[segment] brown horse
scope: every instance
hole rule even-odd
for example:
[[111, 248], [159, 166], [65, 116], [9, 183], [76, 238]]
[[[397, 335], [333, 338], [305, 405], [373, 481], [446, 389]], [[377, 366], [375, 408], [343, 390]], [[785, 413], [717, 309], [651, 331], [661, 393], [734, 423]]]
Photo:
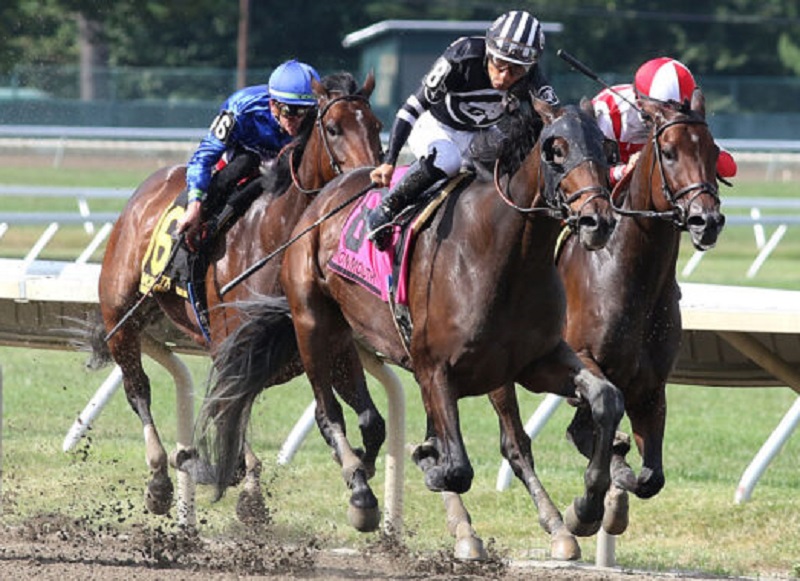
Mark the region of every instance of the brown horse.
[[[625, 407], [643, 463], [638, 477], [624, 459], [630, 445], [627, 434], [618, 433], [612, 463], [613, 484], [603, 528], [611, 534], [622, 534], [628, 523], [626, 490], [646, 499], [658, 493], [665, 483], [661, 454], [666, 420], [665, 385], [677, 356], [681, 337], [680, 292], [675, 276], [681, 233], [688, 231], [695, 249], [706, 250], [714, 246], [726, 219], [721, 213], [716, 174], [717, 148], [705, 120], [705, 109], [703, 93], [696, 90], [690, 106], [645, 101], [641, 104], [651, 126], [649, 139], [634, 169], [615, 189], [613, 197], [622, 218], [605, 247], [589, 253], [575, 240], [567, 240], [557, 261], [567, 292], [567, 322], [564, 337], [588, 369], [611, 380], [623, 392]], [[517, 474], [530, 470], [530, 442], [520, 421], [513, 386], [507, 387], [500, 393], [491, 394], [502, 420], [504, 444], [516, 452], [506, 456]], [[593, 422], [588, 409], [579, 407], [567, 432], [582, 454], [592, 457]]]
[[[261, 313], [230, 336], [218, 352], [219, 377], [204, 404], [202, 427], [215, 427], [216, 437], [206, 461], [217, 466], [217, 485], [226, 486], [233, 468], [225, 458], [238, 456], [241, 437], [233, 400], [254, 398], [264, 385], [275, 383], [295, 364], [298, 352], [315, 393], [318, 426], [342, 467], [343, 476], [351, 491], [350, 510], [376, 505], [360, 454], [354, 451], [347, 439], [342, 411], [333, 393], [344, 385], [366, 385], [357, 349], [360, 343], [413, 372], [420, 386], [428, 419], [427, 439], [413, 454], [431, 490], [461, 493], [469, 490], [474, 473], [462, 441], [457, 402], [462, 397], [485, 394], [508, 382], [518, 382], [534, 392], [550, 392], [577, 399], [593, 415], [595, 432], [593, 457], [585, 474], [586, 493], [570, 506], [568, 522], [578, 534], [596, 531], [603, 514], [603, 499], [610, 482], [611, 445], [624, 408], [621, 396], [612, 384], [591, 374], [561, 336], [565, 312], [564, 289], [552, 259], [563, 218], [577, 228], [588, 247], [601, 247], [609, 237], [615, 221], [608, 197], [602, 137], [593, 116], [573, 106], [556, 109], [537, 101], [534, 108], [545, 123], [539, 139], [532, 146], [530, 118], [514, 124], [527, 138], [509, 139], [510, 148], [521, 152], [522, 162], [507, 181], [475, 181], [458, 193], [451, 194], [416, 240], [410, 256], [408, 305], [413, 325], [409, 344], [403, 342], [389, 308], [380, 299], [326, 267], [336, 250], [346, 215], [337, 215], [286, 250], [281, 274], [287, 301], [265, 299], [258, 306]], [[333, 180], [306, 212], [296, 228], [302, 229], [369, 186], [369, 171], [357, 170]], [[252, 362], [254, 351], [270, 355], [257, 374], [242, 378], [240, 361]], [[448, 512], [455, 531], [468, 528], [469, 516], [461, 509]], [[366, 236], [365, 230], [348, 227], [348, 236]]]
[[[151, 472], [146, 495], [146, 507], [155, 514], [165, 514], [172, 503], [173, 487], [168, 472], [168, 460], [150, 409], [150, 382], [142, 366], [142, 336], [153, 321], [165, 315], [181, 330], [210, 351], [239, 324], [238, 310], [214, 307], [222, 302], [221, 289], [260, 258], [266, 256], [287, 241], [297, 220], [323, 185], [339, 174], [359, 167], [376, 165], [381, 157], [380, 123], [370, 109], [369, 98], [374, 88], [374, 77], [370, 74], [361, 88], [348, 73], [336, 73], [313, 85], [318, 101], [317, 113], [307, 115], [297, 138], [283, 151], [278, 163], [286, 167], [286, 178], [273, 190], [264, 192], [218, 244], [205, 280], [209, 307], [210, 346], [207, 342], [188, 302], [173, 292], [158, 292], [143, 298], [139, 288], [142, 260], [157, 222], [165, 210], [185, 188], [185, 166], [165, 167], [151, 175], [136, 190], [118, 219], [110, 236], [100, 275], [99, 294], [103, 326], [96, 330], [93, 346], [100, 357], [109, 355], [121, 367], [127, 400], [144, 425], [147, 464]], [[280, 261], [274, 259], [224, 296], [225, 300], [244, 300], [252, 296], [254, 289], [261, 293], [281, 293], [278, 278]], [[258, 478], [261, 464], [247, 448], [245, 458], [247, 475], [246, 490], [260, 497]], [[369, 432], [374, 456], [383, 441], [384, 425], [376, 411], [378, 420], [364, 427]], [[370, 400], [347, 394], [359, 413], [372, 404]], [[102, 339], [124, 319], [141, 298], [142, 303], [106, 342]]]

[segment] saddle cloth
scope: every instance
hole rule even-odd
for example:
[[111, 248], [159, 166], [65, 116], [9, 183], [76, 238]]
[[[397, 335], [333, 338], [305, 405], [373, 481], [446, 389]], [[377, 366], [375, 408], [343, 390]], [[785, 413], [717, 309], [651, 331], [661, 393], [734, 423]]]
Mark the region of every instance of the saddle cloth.
[[188, 251], [182, 246], [176, 250], [173, 259], [169, 261], [174, 245], [178, 243], [176, 232], [177, 224], [185, 212], [187, 201], [187, 192], [183, 191], [176, 199], [162, 214], [151, 237], [150, 242], [143, 258], [139, 289], [144, 294], [151, 292], [174, 292], [184, 298], [188, 298], [187, 284], [189, 280]]
[[[408, 210], [407, 214], [393, 226], [391, 246], [383, 252], [377, 250], [369, 238], [366, 220], [369, 211], [381, 202], [386, 188], [370, 190], [354, 207], [344, 223], [337, 250], [327, 264], [332, 271], [358, 284], [385, 302], [391, 301], [398, 305], [407, 305], [408, 259], [415, 235], [425, 224], [439, 206], [457, 187], [467, 185], [475, 175], [470, 172], [463, 172], [450, 179], [440, 190], [435, 187], [425, 192], [418, 203]], [[393, 186], [408, 167], [398, 167], [393, 178]]]

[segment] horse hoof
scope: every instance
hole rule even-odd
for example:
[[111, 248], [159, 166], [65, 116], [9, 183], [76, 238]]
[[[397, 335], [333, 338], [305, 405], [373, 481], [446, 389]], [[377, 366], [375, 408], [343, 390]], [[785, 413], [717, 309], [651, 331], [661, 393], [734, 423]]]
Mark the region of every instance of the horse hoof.
[[360, 532], [375, 532], [379, 527], [381, 514], [378, 507], [356, 507], [351, 504], [348, 507], [348, 520], [351, 525]]
[[551, 558], [555, 560], [570, 561], [581, 559], [581, 548], [574, 535], [562, 527], [561, 529], [552, 535], [551, 542]]
[[150, 513], [157, 515], [166, 515], [172, 505], [173, 497], [173, 486], [170, 478], [158, 478], [150, 481], [145, 492], [145, 506]]
[[483, 541], [472, 532], [459, 535], [457, 531], [457, 538], [454, 550], [454, 558], [460, 560], [470, 560], [475, 561], [488, 559], [488, 554], [484, 547]]
[[620, 535], [626, 531], [629, 521], [629, 500], [627, 491], [612, 485], [607, 492], [605, 498], [604, 503], [605, 509], [602, 524], [603, 529], [610, 535]]
[[577, 536], [584, 537], [588, 537], [594, 535], [599, 531], [602, 521], [600, 520], [589, 522], [582, 522], [578, 517], [573, 503], [568, 506], [564, 516], [564, 521], [569, 531]]
[[237, 501], [236, 512], [237, 518], [244, 524], [265, 524], [269, 522], [268, 513], [263, 495], [260, 490], [248, 490], [244, 489], [240, 494]]

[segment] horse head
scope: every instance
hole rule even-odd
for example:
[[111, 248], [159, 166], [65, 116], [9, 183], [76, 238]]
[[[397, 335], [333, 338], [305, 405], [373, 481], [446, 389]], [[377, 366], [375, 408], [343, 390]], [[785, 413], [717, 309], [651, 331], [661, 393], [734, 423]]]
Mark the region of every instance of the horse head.
[[338, 73], [325, 77], [322, 82], [313, 81], [312, 86], [318, 101], [317, 115], [315, 121], [320, 144], [327, 155], [327, 164], [318, 169], [322, 173], [320, 186], [339, 174], [360, 167], [377, 165], [381, 161], [382, 149], [380, 138], [381, 123], [372, 111], [369, 100], [375, 86], [374, 75], [370, 72], [362, 86], [358, 87], [350, 73]]
[[549, 206], [559, 208], [566, 223], [572, 231], [578, 234], [581, 242], [587, 249], [594, 250], [605, 246], [615, 227], [616, 219], [609, 199], [607, 157], [603, 148], [604, 136], [596, 122], [593, 109], [589, 101], [584, 99], [579, 107], [572, 105], [556, 108], [541, 100], [535, 99], [534, 107], [544, 124], [539, 140], [544, 199]]
[[[678, 228], [689, 232], [694, 246], [699, 250], [707, 250], [713, 247], [725, 223], [725, 217], [720, 211], [720, 201], [716, 176], [716, 166], [719, 150], [713, 139], [705, 118], [705, 99], [699, 87], [694, 93], [690, 104], [663, 103], [641, 99], [640, 104], [653, 126], [651, 134], [652, 159], [649, 164], [652, 201], [656, 211], [671, 218]], [[658, 169], [652, 172], [655, 165]]]

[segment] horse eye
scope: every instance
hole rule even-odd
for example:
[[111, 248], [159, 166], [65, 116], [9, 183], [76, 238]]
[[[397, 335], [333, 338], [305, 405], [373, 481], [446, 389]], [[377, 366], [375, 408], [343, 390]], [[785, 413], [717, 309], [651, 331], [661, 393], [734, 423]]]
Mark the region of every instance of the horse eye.
[[336, 137], [341, 134], [341, 130], [339, 128], [336, 124], [331, 123], [326, 126], [326, 130], [328, 135], [331, 137]]
[[677, 154], [675, 148], [669, 146], [665, 146], [662, 150], [662, 154], [663, 158], [667, 161], [674, 162], [677, 158]]
[[566, 159], [567, 154], [563, 147], [556, 145], [553, 149], [553, 163], [557, 165], [563, 165]]

